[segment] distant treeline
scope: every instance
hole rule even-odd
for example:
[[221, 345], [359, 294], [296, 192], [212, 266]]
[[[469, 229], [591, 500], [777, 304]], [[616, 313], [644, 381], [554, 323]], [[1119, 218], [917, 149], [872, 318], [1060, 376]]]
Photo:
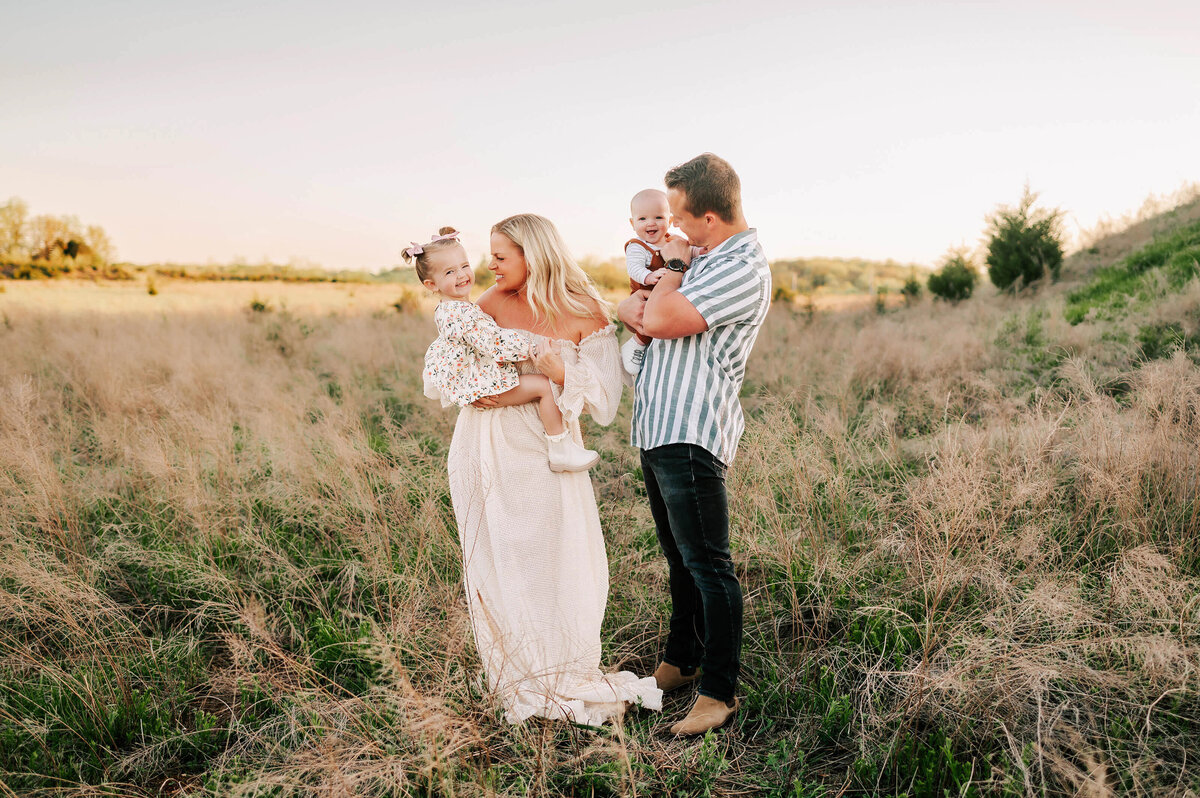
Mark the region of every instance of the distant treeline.
[[166, 278], [206, 281], [238, 281], [251, 282], [274, 281], [299, 283], [306, 282], [313, 283], [320, 282], [368, 284], [373, 283], [395, 283], [416, 284], [415, 275], [411, 269], [395, 268], [378, 273], [373, 273], [362, 270], [328, 270], [316, 265], [273, 264], [268, 261], [256, 264], [238, 263], [226, 265], [186, 265], [171, 263], [146, 265], [132, 268]]
[[0, 205], [0, 276], [21, 279], [40, 279], [72, 274], [113, 279], [130, 278], [130, 274], [121, 267], [112, 265], [115, 249], [106, 232], [98, 225], [84, 226], [76, 216], [30, 215], [27, 204], [18, 198], [13, 198]]
[[327, 270], [315, 264], [278, 264], [267, 262], [252, 264], [241, 261], [223, 265], [209, 264], [201, 265], [172, 263], [140, 265], [115, 262], [115, 248], [104, 229], [97, 225], [83, 225], [76, 216], [29, 215], [28, 204], [15, 197], [0, 205], [0, 278], [33, 280], [66, 277], [134, 280], [139, 273], [167, 278], [220, 281], [346, 282], [355, 283], [417, 283], [411, 269], [395, 268], [376, 273], [359, 270]]
[[785, 287], [799, 294], [813, 293], [820, 289], [823, 293], [859, 293], [876, 292], [882, 289], [894, 292], [899, 290], [907, 280], [917, 274], [926, 275], [927, 268], [914, 264], [902, 264], [890, 259], [885, 261], [874, 261], [856, 258], [830, 258], [818, 257], [780, 260], [771, 262], [773, 283], [778, 287]]
[[[913, 264], [901, 264], [892, 260], [878, 261], [850, 258], [800, 258], [771, 261], [773, 284], [794, 294], [824, 293], [868, 293], [880, 290], [898, 292], [909, 278], [916, 276], [923, 282], [928, 272], [928, 268]], [[628, 280], [623, 259], [599, 260], [585, 257], [580, 260], [581, 267], [600, 288], [608, 290], [624, 290], [628, 288]]]
[[[0, 205], [0, 277], [15, 279], [42, 279], [60, 277], [133, 279], [140, 274], [165, 278], [207, 281], [252, 281], [373, 283], [417, 285], [416, 275], [410, 268], [398, 267], [375, 273], [359, 270], [327, 270], [316, 264], [262, 262], [255, 264], [239, 261], [229, 264], [194, 264], [160, 263], [140, 265], [115, 262], [115, 249], [104, 229], [96, 225], [83, 226], [75, 216], [29, 215], [27, 204], [18, 197]], [[890, 260], [882, 262], [839, 258], [802, 258], [771, 262], [774, 285], [796, 294], [821, 293], [855, 293], [900, 289], [919, 267]], [[600, 259], [585, 257], [580, 260], [581, 267], [602, 290], [623, 291], [629, 288], [623, 258]], [[492, 282], [484, 257], [477, 266], [477, 280], [486, 286]]]

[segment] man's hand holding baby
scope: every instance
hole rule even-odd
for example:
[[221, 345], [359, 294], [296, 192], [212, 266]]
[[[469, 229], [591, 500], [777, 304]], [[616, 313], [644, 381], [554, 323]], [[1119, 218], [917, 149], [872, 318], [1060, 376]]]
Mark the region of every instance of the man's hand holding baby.
[[619, 304], [617, 310], [618, 319], [636, 333], [642, 333], [642, 326], [645, 304], [650, 293], [649, 290], [642, 289], [634, 292]]
[[689, 265], [692, 257], [692, 248], [688, 240], [682, 236], [672, 236], [669, 240], [664, 243], [660, 249], [663, 259], [667, 261], [674, 259], [678, 259]]

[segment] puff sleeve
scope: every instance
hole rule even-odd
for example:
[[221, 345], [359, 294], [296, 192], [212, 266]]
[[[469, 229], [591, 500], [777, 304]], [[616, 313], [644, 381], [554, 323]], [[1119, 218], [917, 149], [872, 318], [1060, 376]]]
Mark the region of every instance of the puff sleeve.
[[585, 338], [577, 347], [566, 345], [560, 350], [564, 368], [563, 385], [556, 400], [566, 422], [574, 421], [583, 413], [588, 413], [598, 423], [606, 426], [614, 420], [621, 397], [623, 385], [620, 357], [614, 324]]

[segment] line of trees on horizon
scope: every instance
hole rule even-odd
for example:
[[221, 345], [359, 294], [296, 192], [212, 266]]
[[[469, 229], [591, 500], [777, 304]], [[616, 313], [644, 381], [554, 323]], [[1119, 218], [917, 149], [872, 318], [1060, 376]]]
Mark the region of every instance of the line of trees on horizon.
[[110, 278], [129, 278], [128, 272], [113, 264], [116, 250], [106, 231], [99, 225], [83, 225], [77, 216], [47, 214], [31, 216], [26, 202], [14, 196], [0, 206], [0, 276], [21, 279], [54, 277], [75, 272], [83, 272]]
[[[926, 288], [933, 296], [955, 302], [970, 297], [983, 270], [976, 258], [985, 260], [987, 276], [1001, 291], [1015, 291], [1037, 283], [1046, 277], [1056, 281], [1063, 259], [1066, 241], [1063, 210], [1035, 207], [1037, 196], [1026, 184], [1020, 201], [1014, 206], [1000, 205], [988, 216], [982, 252], [972, 252], [964, 246], [952, 247], [933, 269], [918, 264], [850, 258], [812, 257], [774, 260], [771, 264], [776, 299], [791, 302], [816, 294], [886, 294], [896, 290], [911, 304]], [[402, 265], [379, 273], [355, 270], [328, 270], [312, 262], [250, 264], [241, 259], [229, 264], [150, 264], [142, 266], [115, 262], [116, 247], [101, 225], [84, 225], [73, 215], [30, 215], [28, 205], [17, 196], [0, 205], [0, 278], [37, 279], [70, 276], [133, 280], [135, 271], [172, 279], [254, 281], [386, 283], [416, 284], [412, 270]], [[601, 290], [624, 291], [629, 283], [622, 258], [582, 257], [578, 263]], [[1200, 184], [1190, 183], [1173, 195], [1148, 200], [1136, 216], [1122, 220], [1127, 224], [1166, 204], [1194, 202], [1200, 194]], [[485, 286], [492, 281], [484, 257], [479, 264], [477, 279]]]
[[[240, 259], [230, 264], [197, 264], [159, 263], [139, 265], [115, 262], [116, 247], [100, 225], [83, 225], [75, 215], [31, 215], [26, 201], [15, 197], [0, 205], [0, 278], [40, 279], [70, 276], [131, 280], [139, 271], [169, 279], [252, 281], [389, 283], [417, 283], [411, 269], [401, 266], [378, 273], [352, 270], [329, 271], [314, 262], [250, 263]], [[791, 296], [815, 293], [860, 293], [899, 288], [920, 267], [891, 260], [875, 261], [858, 258], [813, 257], [776, 260], [771, 265], [775, 283]], [[600, 259], [585, 256], [579, 260], [581, 267], [602, 290], [627, 291], [628, 281], [623, 258]], [[476, 273], [481, 284], [489, 284], [491, 275], [483, 258]]]

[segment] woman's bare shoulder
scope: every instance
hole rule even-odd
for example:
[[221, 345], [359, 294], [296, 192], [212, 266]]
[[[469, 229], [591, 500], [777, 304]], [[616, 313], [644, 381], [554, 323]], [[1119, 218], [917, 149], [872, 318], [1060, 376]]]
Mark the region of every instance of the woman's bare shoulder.
[[501, 303], [502, 298], [495, 286], [491, 286], [480, 295], [475, 304], [485, 312], [494, 317]]
[[590, 297], [579, 297], [588, 310], [590, 315], [574, 317], [574, 327], [579, 340], [606, 328], [611, 323], [598, 302]]
[[493, 318], [499, 326], [511, 329], [530, 329], [530, 321], [524, 311], [525, 303], [516, 294], [499, 290], [494, 286], [486, 290], [476, 301], [476, 305], [484, 312]]

